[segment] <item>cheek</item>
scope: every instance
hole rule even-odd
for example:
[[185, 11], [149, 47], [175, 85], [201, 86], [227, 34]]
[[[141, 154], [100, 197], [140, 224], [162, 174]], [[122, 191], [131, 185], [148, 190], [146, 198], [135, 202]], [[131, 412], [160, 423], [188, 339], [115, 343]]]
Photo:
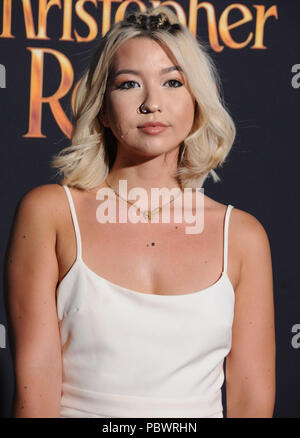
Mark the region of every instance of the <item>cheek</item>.
[[110, 128], [115, 137], [118, 139], [126, 138], [133, 133], [133, 130], [136, 126], [136, 119], [134, 113], [132, 102], [130, 102], [122, 97], [117, 99], [111, 99], [109, 103], [108, 112], [107, 112]]
[[179, 122], [178, 125], [182, 125], [181, 126], [185, 125], [188, 127], [186, 128], [191, 127], [194, 121], [194, 117], [195, 109], [194, 101], [188, 96], [183, 96], [182, 98], [177, 100], [173, 107], [176, 118]]
[[133, 104], [132, 100], [127, 97], [122, 96], [111, 100], [109, 114], [110, 112], [110, 119], [115, 122], [122, 124], [123, 123], [128, 123], [134, 114], [133, 108]]

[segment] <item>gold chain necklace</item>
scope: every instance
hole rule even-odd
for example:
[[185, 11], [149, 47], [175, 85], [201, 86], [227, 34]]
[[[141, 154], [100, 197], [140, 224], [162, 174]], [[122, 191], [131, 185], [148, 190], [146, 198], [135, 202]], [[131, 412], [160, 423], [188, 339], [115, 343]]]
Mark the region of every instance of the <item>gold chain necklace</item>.
[[175, 198], [172, 199], [172, 200], [160, 207], [158, 207], [152, 210], [147, 210], [143, 212], [141, 211], [140, 207], [136, 207], [133, 203], [128, 200], [125, 199], [118, 194], [113, 188], [113, 187], [108, 184], [107, 180], [105, 180], [105, 184], [106, 183], [108, 187], [110, 187], [119, 198], [135, 207], [138, 210], [140, 210], [145, 218], [146, 219], [151, 220], [154, 215], [161, 211], [163, 207], [167, 205], [172, 203], [174, 200], [178, 198], [181, 193]]

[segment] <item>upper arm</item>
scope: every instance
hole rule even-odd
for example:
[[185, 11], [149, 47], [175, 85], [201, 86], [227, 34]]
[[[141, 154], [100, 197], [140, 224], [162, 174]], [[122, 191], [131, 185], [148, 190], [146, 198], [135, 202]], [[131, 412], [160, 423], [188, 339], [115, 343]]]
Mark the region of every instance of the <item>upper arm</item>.
[[[8, 313], [9, 329], [15, 365], [16, 381], [16, 390], [22, 393], [24, 386], [28, 391], [32, 389], [33, 375], [38, 379], [43, 376], [47, 378], [53, 389], [53, 394], [60, 393], [59, 383], [61, 379], [61, 364], [59, 330], [56, 306], [55, 293], [58, 280], [58, 266], [55, 248], [56, 242], [56, 230], [54, 202], [57, 188], [52, 185], [46, 185], [30, 190], [22, 199], [16, 213], [7, 253], [5, 272], [5, 284]], [[27, 386], [24, 382], [30, 382]]]
[[267, 234], [260, 222], [253, 216], [245, 212], [239, 211], [239, 223], [236, 235], [242, 256], [240, 278], [235, 291], [235, 306], [232, 333], [232, 348], [226, 359], [226, 382], [227, 406], [228, 410], [234, 410], [236, 405], [254, 401], [263, 414], [272, 413], [275, 396], [275, 338], [273, 292], [273, 278], [270, 245]]

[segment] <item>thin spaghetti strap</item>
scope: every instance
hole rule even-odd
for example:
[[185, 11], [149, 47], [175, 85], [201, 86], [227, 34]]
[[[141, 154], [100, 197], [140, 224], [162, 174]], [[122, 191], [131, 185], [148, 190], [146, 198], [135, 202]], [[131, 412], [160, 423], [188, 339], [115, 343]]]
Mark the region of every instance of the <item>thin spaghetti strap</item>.
[[228, 235], [229, 223], [229, 219], [231, 211], [234, 207], [233, 206], [229, 204], [227, 207], [225, 216], [224, 235], [224, 245], [223, 264], [224, 264], [223, 271], [225, 273], [227, 273], [228, 261]]
[[82, 251], [81, 238], [80, 231], [77, 218], [74, 204], [70, 190], [68, 186], [67, 185], [63, 185], [64, 188], [66, 192], [68, 200], [72, 218], [73, 223], [75, 231], [77, 250], [76, 248], [77, 253], [76, 260], [81, 259], [82, 255]]

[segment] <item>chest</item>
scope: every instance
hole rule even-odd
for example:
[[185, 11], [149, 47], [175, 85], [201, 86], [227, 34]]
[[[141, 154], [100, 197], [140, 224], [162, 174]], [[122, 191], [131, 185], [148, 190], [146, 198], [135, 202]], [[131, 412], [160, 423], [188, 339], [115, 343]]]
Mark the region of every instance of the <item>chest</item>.
[[[224, 214], [208, 214], [204, 219], [204, 226], [202, 232], [197, 234], [186, 233], [188, 224], [184, 222], [154, 223], [99, 223], [96, 219], [97, 203], [84, 203], [75, 201], [76, 214], [79, 227], [83, 261], [94, 273], [120, 286], [145, 293], [176, 294], [186, 294], [204, 289], [215, 283], [219, 278], [223, 269], [224, 241]], [[70, 212], [66, 212], [65, 220], [58, 235], [57, 247], [60, 275], [60, 280], [64, 277], [76, 259], [77, 248], [76, 236], [72, 222]], [[238, 258], [231, 244], [230, 249], [230, 258], [229, 275], [233, 283], [238, 280]]]

